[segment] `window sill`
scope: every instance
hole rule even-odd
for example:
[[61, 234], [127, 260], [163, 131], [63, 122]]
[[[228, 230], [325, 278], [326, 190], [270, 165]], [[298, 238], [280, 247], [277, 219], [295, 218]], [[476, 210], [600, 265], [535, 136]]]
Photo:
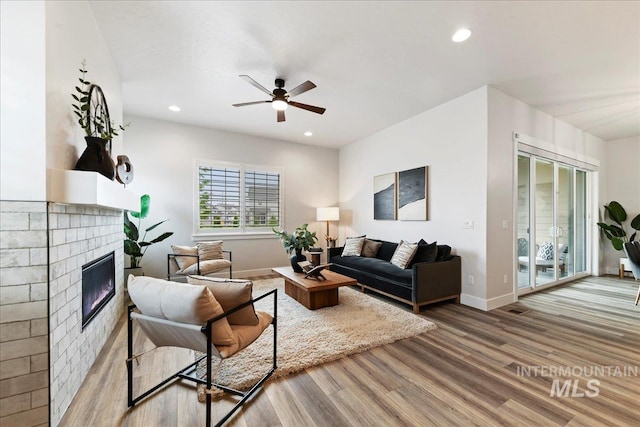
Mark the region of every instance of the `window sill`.
[[277, 239], [277, 236], [272, 232], [257, 232], [249, 233], [220, 232], [216, 233], [204, 233], [192, 234], [192, 238], [194, 242], [202, 241], [217, 240], [245, 240], [268, 239]]

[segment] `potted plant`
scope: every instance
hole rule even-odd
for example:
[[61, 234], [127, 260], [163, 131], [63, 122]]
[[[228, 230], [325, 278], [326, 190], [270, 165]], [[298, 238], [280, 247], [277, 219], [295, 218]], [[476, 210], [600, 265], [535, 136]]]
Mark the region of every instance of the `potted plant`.
[[[624, 243], [634, 241], [638, 235], [638, 230], [640, 230], [640, 214], [636, 215], [630, 222], [630, 226], [634, 230], [629, 238], [623, 224], [628, 218], [626, 211], [618, 201], [612, 201], [607, 205], [603, 205], [607, 216], [616, 224], [609, 224], [602, 222], [598, 222], [597, 224], [603, 232], [606, 237], [610, 240], [613, 248], [622, 252]], [[631, 270], [627, 257], [620, 257], [620, 276], [622, 277], [625, 271]]]
[[302, 255], [302, 250], [309, 250], [315, 243], [317, 241], [316, 232], [310, 232], [307, 228], [309, 224], [304, 224], [295, 229], [294, 233], [288, 234], [285, 230], [279, 231], [272, 227], [273, 232], [278, 236], [284, 247], [287, 254], [295, 253], [290, 258], [291, 264], [294, 271], [301, 273], [302, 269], [297, 263], [306, 260], [306, 256]]
[[85, 130], [87, 147], [76, 163], [75, 170], [95, 171], [112, 180], [114, 179], [115, 173], [114, 165], [111, 156], [111, 140], [118, 135], [119, 130], [124, 131], [129, 124], [116, 126], [110, 119], [107, 103], [100, 86], [93, 84], [86, 79], [86, 61], [82, 60], [82, 66], [79, 70], [81, 73], [80, 86], [75, 86], [76, 93], [71, 94], [75, 102], [72, 105], [78, 124]]
[[[136, 275], [136, 271], [131, 271], [136, 268], [138, 275], [142, 274], [140, 263], [148, 247], [164, 240], [171, 236], [174, 232], [166, 232], [151, 240], [147, 240], [147, 233], [153, 230], [168, 220], [159, 222], [145, 229], [144, 234], [140, 237], [140, 232], [141, 220], [147, 217], [150, 206], [150, 196], [146, 194], [140, 198], [141, 205], [139, 212], [129, 211], [124, 211], [124, 231], [126, 238], [124, 241], [124, 253], [129, 256], [130, 266], [128, 269], [128, 273]], [[129, 219], [129, 214], [134, 218], [138, 219], [137, 225]]]

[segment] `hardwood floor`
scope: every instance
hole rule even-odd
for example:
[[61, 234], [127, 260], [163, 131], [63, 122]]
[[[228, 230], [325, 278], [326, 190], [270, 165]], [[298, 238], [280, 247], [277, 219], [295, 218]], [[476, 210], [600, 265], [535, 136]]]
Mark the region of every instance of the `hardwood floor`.
[[[267, 383], [263, 391], [232, 418], [229, 426], [539, 426], [640, 426], [640, 306], [633, 305], [638, 282], [607, 277], [591, 277], [570, 284], [523, 297], [518, 302], [487, 313], [457, 304], [446, 303], [423, 309], [420, 314], [438, 323], [439, 328], [426, 334], [374, 349]], [[129, 410], [126, 403], [126, 323], [123, 317], [61, 422], [61, 426], [199, 426], [204, 424], [204, 404], [198, 402], [193, 385], [172, 385]], [[149, 385], [166, 373], [172, 373], [194, 358], [188, 350], [160, 349], [142, 356], [138, 381]], [[214, 418], [232, 405], [232, 401], [224, 399], [214, 402]], [[608, 367], [614, 375], [616, 367], [622, 370], [618, 376], [593, 371], [594, 367]], [[136, 336], [136, 348], [153, 348], [142, 336]], [[551, 371], [570, 368], [569, 376]], [[522, 374], [528, 366], [530, 376]], [[538, 375], [534, 375], [533, 367], [538, 367]], [[551, 397], [552, 386], [557, 394]]]

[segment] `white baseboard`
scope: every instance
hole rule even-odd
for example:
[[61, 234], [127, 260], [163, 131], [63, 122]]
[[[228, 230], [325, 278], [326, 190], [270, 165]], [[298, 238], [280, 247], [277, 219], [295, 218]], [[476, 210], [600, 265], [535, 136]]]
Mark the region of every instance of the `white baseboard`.
[[487, 311], [487, 302], [485, 299], [470, 295], [465, 294], [461, 294], [460, 299], [460, 303], [483, 311]]
[[517, 301], [516, 295], [512, 293], [492, 298], [487, 301], [487, 306], [488, 310], [492, 310], [512, 303]]
[[516, 301], [516, 297], [513, 293], [509, 293], [501, 296], [492, 298], [487, 300], [487, 299], [465, 294], [461, 294], [460, 303], [483, 311], [489, 311], [512, 303]]

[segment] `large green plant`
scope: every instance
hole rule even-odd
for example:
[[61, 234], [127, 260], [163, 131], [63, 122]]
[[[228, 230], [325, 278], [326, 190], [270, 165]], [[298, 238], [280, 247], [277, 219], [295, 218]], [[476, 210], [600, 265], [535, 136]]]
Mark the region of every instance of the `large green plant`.
[[633, 241], [638, 236], [637, 231], [640, 230], [640, 214], [636, 215], [631, 221], [630, 224], [634, 232], [628, 237], [623, 225], [623, 224], [627, 219], [627, 213], [620, 203], [616, 201], [611, 201], [608, 205], [604, 205], [605, 211], [609, 219], [613, 221], [616, 224], [609, 224], [602, 222], [597, 223], [605, 235], [611, 242], [613, 247], [617, 250], [623, 250], [623, 243]]
[[304, 249], [307, 250], [314, 245], [317, 240], [316, 232], [310, 232], [307, 228], [309, 224], [304, 224], [296, 228], [294, 233], [289, 234], [284, 230], [278, 232], [275, 228], [271, 228], [281, 241], [287, 253], [290, 254], [293, 252], [300, 252]]
[[[124, 231], [126, 238], [124, 242], [124, 253], [130, 257], [130, 267], [134, 268], [139, 267], [141, 260], [149, 246], [162, 241], [171, 236], [174, 232], [166, 232], [162, 234], [154, 239], [147, 241], [146, 238], [148, 232], [153, 230], [168, 220], [164, 220], [145, 229], [144, 233], [141, 238], [139, 231], [142, 219], [146, 218], [148, 214], [150, 206], [150, 196], [146, 194], [141, 196], [140, 205], [140, 212], [130, 211], [124, 211]], [[137, 225], [129, 219], [129, 214], [138, 220]]]

